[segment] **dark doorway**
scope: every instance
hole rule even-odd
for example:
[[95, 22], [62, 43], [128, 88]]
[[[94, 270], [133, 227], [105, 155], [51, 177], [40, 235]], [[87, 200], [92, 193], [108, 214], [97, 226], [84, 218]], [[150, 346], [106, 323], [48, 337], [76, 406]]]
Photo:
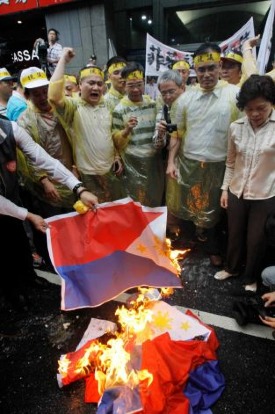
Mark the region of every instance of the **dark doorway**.
[[39, 67], [39, 60], [33, 56], [32, 50], [35, 39], [40, 38], [47, 39], [45, 18], [43, 12], [35, 10], [22, 13], [18, 13], [10, 15], [7, 15], [0, 17], [1, 34], [0, 39], [0, 67], [5, 67], [12, 73], [17, 73], [20, 69], [34, 65]]

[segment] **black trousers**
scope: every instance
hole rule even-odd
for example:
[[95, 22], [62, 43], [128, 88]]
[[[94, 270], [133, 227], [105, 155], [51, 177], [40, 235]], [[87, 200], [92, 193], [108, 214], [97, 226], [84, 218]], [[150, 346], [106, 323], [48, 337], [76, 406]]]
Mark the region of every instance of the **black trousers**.
[[[30, 244], [23, 225], [23, 221], [17, 219], [9, 216], [1, 215], [0, 218], [0, 225], [2, 237], [2, 246], [0, 251], [1, 259], [1, 268], [0, 287], [5, 296], [11, 296], [15, 293], [25, 292], [26, 286], [36, 275], [33, 268], [33, 262]], [[8, 270], [3, 271], [4, 268]]]
[[228, 242], [226, 260], [227, 264], [226, 269], [231, 273], [241, 273], [244, 265], [243, 275], [245, 284], [251, 284], [260, 279], [260, 275], [263, 265], [263, 260], [267, 245], [267, 239], [264, 230], [266, 221], [268, 214], [275, 210], [275, 197], [262, 200], [246, 200], [242, 198], [238, 198], [229, 191], [228, 196], [228, 206], [227, 210], [228, 220]]

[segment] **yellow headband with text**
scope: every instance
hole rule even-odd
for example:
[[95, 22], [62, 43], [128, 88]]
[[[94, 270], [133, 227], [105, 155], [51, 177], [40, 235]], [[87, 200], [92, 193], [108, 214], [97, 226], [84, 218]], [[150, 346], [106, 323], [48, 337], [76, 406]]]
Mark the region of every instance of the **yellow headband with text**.
[[172, 68], [173, 70], [182, 69], [189, 70], [190, 68], [190, 64], [189, 66], [188, 62], [182, 60], [180, 61], [179, 61], [173, 64]]
[[102, 70], [96, 67], [88, 67], [90, 68], [83, 69], [80, 73], [80, 79], [84, 79], [82, 78], [93, 75], [97, 75], [104, 79], [104, 74]]
[[75, 76], [71, 75], [64, 75], [64, 77], [65, 81], [69, 81], [75, 84], [77, 84], [77, 81]]
[[111, 64], [109, 68], [108, 69], [108, 73], [111, 74], [114, 72], [114, 71], [123, 69], [126, 65], [124, 62], [117, 62], [119, 63], [115, 63]]
[[203, 63], [216, 62], [218, 63], [220, 60], [220, 53], [214, 52], [208, 52], [196, 56], [194, 59], [194, 65], [196, 65], [196, 66]]
[[224, 57], [223, 55], [222, 59], [227, 59], [235, 61], [241, 64], [242, 64], [243, 60], [242, 56], [233, 52], [231, 52], [227, 53]]
[[127, 80], [134, 80], [138, 79], [139, 80], [143, 80], [144, 76], [142, 71], [136, 70], [132, 72], [127, 76]]
[[42, 71], [40, 72], [36, 72], [29, 75], [25, 76], [21, 79], [20, 80], [23, 87], [27, 86], [29, 83], [30, 82], [36, 80], [48, 80], [46, 75], [44, 71], [43, 73]]
[[0, 72], [0, 78], [1, 78], [4, 77], [2, 78], [7, 77], [11, 77], [10, 73], [7, 71], [4, 71]]

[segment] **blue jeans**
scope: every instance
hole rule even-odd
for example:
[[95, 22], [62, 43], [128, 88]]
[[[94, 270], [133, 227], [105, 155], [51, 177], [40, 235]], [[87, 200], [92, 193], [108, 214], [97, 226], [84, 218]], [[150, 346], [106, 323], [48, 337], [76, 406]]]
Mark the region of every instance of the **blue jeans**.
[[270, 287], [270, 290], [273, 291], [275, 290], [275, 266], [270, 266], [268, 267], [267, 267], [262, 271], [261, 276], [263, 284], [264, 285]]

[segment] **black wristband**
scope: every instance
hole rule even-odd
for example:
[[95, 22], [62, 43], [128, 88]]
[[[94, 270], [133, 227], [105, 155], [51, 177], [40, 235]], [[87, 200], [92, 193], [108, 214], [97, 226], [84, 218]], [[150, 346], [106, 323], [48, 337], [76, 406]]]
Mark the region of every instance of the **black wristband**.
[[77, 190], [78, 188], [83, 186], [83, 183], [79, 182], [81, 183], [76, 184], [72, 191], [76, 194], [77, 194]]
[[78, 193], [77, 193], [79, 200], [81, 195], [81, 194], [86, 191], [90, 191], [85, 188], [84, 188]]

